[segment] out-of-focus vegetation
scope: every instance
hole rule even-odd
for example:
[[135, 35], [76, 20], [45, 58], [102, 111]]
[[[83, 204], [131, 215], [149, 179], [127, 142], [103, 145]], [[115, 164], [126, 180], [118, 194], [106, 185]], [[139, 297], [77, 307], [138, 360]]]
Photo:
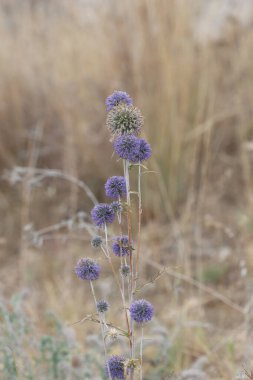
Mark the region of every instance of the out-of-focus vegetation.
[[7, 380], [21, 379], [26, 380], [41, 379], [39, 380], [63, 379], [84, 380], [95, 379], [94, 374], [103, 374], [102, 356], [97, 345], [96, 350], [90, 349], [89, 353], [85, 355], [81, 350], [80, 344], [76, 341], [76, 337], [73, 328], [64, 326], [52, 312], [44, 313], [42, 320], [47, 328], [47, 334], [43, 334], [29, 317], [26, 313], [24, 299], [29, 295], [21, 294], [17, 294], [12, 297], [11, 302], [5, 302], [1, 301], [0, 306], [1, 329], [0, 346], [0, 370], [1, 378]]
[[[36, 319], [43, 310], [52, 308], [64, 321], [73, 323], [93, 307], [84, 290], [73, 276], [72, 268], [78, 257], [90, 254], [89, 239], [81, 228], [77, 235], [85, 241], [73, 240], [71, 225], [64, 224], [64, 239], [52, 236], [41, 246], [31, 247], [21, 238], [23, 231], [38, 230], [71, 219], [78, 209], [89, 211], [92, 203], [73, 183], [55, 178], [47, 178], [31, 187], [31, 173], [21, 178], [9, 175], [16, 166], [61, 170], [69, 176], [82, 179], [102, 202], [104, 196], [103, 185], [108, 176], [119, 173], [118, 164], [108, 158], [112, 150], [105, 125], [105, 99], [115, 88], [129, 92], [145, 116], [145, 133], [153, 148], [153, 157], [144, 180], [143, 278], [148, 280], [165, 266], [171, 268], [150, 290], [159, 311], [157, 318], [168, 330], [173, 342], [167, 357], [159, 366], [150, 348], [149, 374], [157, 368], [157, 378], [188, 369], [201, 357], [205, 358], [205, 377], [212, 379], [234, 379], [238, 368], [250, 367], [252, 332], [252, 177], [253, 23], [241, 24], [236, 17], [228, 17], [216, 39], [202, 40], [195, 32], [205, 4], [200, 0], [76, 1], [2, 0], [0, 6], [0, 132], [0, 168], [1, 172], [0, 207], [0, 236], [1, 292], [5, 298], [25, 286], [32, 290], [28, 315]], [[87, 324], [75, 327], [81, 336], [90, 334], [94, 326]], [[101, 287], [105, 295], [111, 295], [111, 282], [108, 276]]]

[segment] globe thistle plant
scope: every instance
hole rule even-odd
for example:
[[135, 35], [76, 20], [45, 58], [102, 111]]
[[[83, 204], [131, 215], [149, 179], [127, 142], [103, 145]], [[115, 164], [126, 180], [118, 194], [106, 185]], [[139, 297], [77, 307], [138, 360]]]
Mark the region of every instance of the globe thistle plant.
[[110, 112], [108, 113], [106, 125], [112, 135], [124, 135], [122, 134], [138, 135], [144, 123], [143, 118], [139, 109], [133, 106], [129, 106], [121, 103], [117, 106], [112, 108]]
[[106, 101], [107, 111], [109, 111], [113, 109], [114, 107], [119, 105], [120, 104], [125, 104], [128, 106], [132, 105], [133, 103], [132, 99], [131, 98], [128, 93], [121, 91], [114, 91], [111, 95], [107, 97]]
[[[75, 269], [75, 273], [80, 279], [89, 281], [96, 311], [90, 320], [100, 323], [101, 334], [105, 358], [105, 375], [112, 380], [122, 380], [126, 379], [132, 380], [136, 378], [137, 367], [139, 367], [140, 379], [142, 379], [143, 329], [145, 323], [151, 321], [154, 313], [153, 305], [144, 299], [136, 300], [135, 296], [138, 289], [140, 255], [143, 254], [141, 246], [141, 226], [142, 204], [141, 184], [142, 172], [142, 162], [147, 160], [151, 157], [152, 151], [151, 147], [147, 141], [139, 136], [143, 123], [143, 118], [139, 110], [133, 106], [133, 101], [127, 93], [120, 91], [116, 91], [106, 99], [108, 113], [107, 120], [107, 126], [111, 134], [111, 139], [115, 153], [123, 164], [123, 171], [122, 176], [112, 176], [105, 182], [105, 195], [112, 199], [112, 203], [102, 203], [96, 204], [91, 211], [91, 219], [96, 228], [100, 228], [99, 236], [94, 236], [91, 241], [92, 247], [98, 249], [107, 261], [116, 284], [111, 289], [117, 290], [122, 304], [121, 308], [124, 318], [125, 324], [122, 328], [105, 321], [112, 309], [104, 299], [97, 301], [94, 280], [98, 280], [101, 270], [100, 265], [92, 259], [84, 258], [79, 261]], [[126, 338], [128, 342], [129, 351], [123, 352], [124, 356], [118, 355], [109, 356], [108, 340], [120, 336]], [[136, 354], [136, 336], [141, 329], [140, 340], [140, 353]], [[132, 219], [135, 210], [137, 214], [137, 232], [133, 230]], [[118, 224], [118, 233], [115, 237], [111, 230], [113, 221]], [[135, 174], [137, 178], [135, 189], [132, 185], [132, 178]], [[131, 200], [133, 196], [137, 198], [137, 204]], [[131, 166], [132, 169], [131, 179], [129, 172]], [[133, 249], [133, 239], [136, 243]], [[91, 229], [93, 235], [95, 230]]]
[[101, 267], [100, 266], [95, 260], [88, 258], [83, 258], [78, 261], [76, 268], [75, 266], [75, 272], [78, 277], [83, 280], [93, 281], [98, 279], [101, 271]]
[[125, 177], [121, 176], [113, 176], [108, 179], [105, 185], [105, 191], [107, 196], [113, 199], [118, 199], [126, 195], [126, 184]]
[[91, 212], [91, 216], [94, 223], [97, 227], [104, 227], [105, 225], [113, 223], [113, 222], [115, 218], [115, 214], [111, 206], [111, 205], [103, 203], [102, 203], [95, 206], [94, 207]]

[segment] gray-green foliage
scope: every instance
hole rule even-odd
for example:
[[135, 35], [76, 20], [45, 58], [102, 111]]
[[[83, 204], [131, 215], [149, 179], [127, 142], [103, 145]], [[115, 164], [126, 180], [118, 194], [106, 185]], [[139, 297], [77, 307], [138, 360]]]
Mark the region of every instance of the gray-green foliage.
[[9, 303], [0, 301], [0, 380], [53, 380], [57, 379], [64, 380], [99, 380], [103, 379], [101, 364], [104, 361], [92, 349], [87, 353], [83, 353], [83, 349], [76, 340], [72, 330], [63, 325], [52, 312], [44, 316], [45, 322], [49, 327], [50, 334], [44, 335], [38, 331], [38, 327], [33, 324], [23, 306], [23, 299], [25, 294], [23, 293], [12, 297]]

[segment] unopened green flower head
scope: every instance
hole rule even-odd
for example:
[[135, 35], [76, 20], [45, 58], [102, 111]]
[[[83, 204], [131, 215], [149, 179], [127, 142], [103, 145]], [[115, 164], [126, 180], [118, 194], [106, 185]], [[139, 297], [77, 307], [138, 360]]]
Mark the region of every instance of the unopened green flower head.
[[97, 302], [96, 306], [99, 313], [104, 313], [108, 310], [109, 306], [107, 302], [108, 301], [102, 300], [101, 300]]
[[123, 265], [120, 269], [121, 275], [125, 277], [127, 277], [130, 273], [130, 266], [128, 265]]
[[102, 238], [99, 236], [94, 236], [91, 241], [91, 246], [94, 248], [100, 248], [102, 244]]
[[127, 134], [138, 135], [144, 123], [143, 117], [139, 109], [133, 106], [129, 106], [125, 104], [120, 104], [115, 107], [108, 113], [107, 120], [106, 124], [108, 128], [112, 135], [120, 135]]
[[123, 209], [123, 207], [120, 201], [115, 201], [111, 203], [111, 207], [114, 213], [122, 213]]

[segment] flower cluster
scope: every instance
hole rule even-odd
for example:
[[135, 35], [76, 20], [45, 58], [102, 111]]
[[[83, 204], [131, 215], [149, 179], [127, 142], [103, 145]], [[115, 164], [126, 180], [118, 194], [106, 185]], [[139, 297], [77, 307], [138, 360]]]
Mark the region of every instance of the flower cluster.
[[[140, 246], [138, 240], [137, 247], [137, 254], [134, 254], [134, 245], [132, 239], [131, 226], [129, 226], [129, 215], [131, 215], [131, 193], [138, 194], [139, 202], [141, 198], [140, 193], [141, 163], [149, 159], [152, 153], [151, 147], [147, 141], [139, 136], [144, 123], [140, 110], [134, 106], [131, 98], [125, 91], [116, 91], [106, 99], [106, 103], [108, 114], [106, 123], [112, 137], [114, 151], [119, 158], [123, 160], [124, 176], [113, 176], [107, 179], [105, 186], [105, 195], [111, 199], [113, 203], [100, 203], [95, 205], [91, 211], [91, 219], [96, 227], [104, 230], [104, 237], [94, 236], [91, 241], [92, 247], [101, 250], [111, 264], [114, 276], [115, 273], [111, 258], [112, 252], [118, 259], [121, 285], [117, 283], [123, 299], [123, 308], [126, 315], [127, 335], [131, 345], [135, 343], [133, 324], [135, 322], [140, 325], [151, 321], [154, 311], [152, 304], [143, 299], [135, 300], [134, 295], [138, 278], [136, 262]], [[89, 280], [96, 307], [97, 313], [100, 322], [105, 351], [106, 363], [105, 368], [106, 376], [113, 380], [123, 380], [126, 374], [133, 374], [136, 368], [135, 364], [141, 361], [133, 356], [131, 350], [129, 359], [118, 355], [107, 357], [106, 341], [105, 337], [117, 337], [123, 330], [116, 328], [109, 329], [106, 319], [106, 312], [110, 309], [107, 300], [97, 300], [92, 282], [100, 277], [101, 267], [97, 262], [89, 258], [83, 258], [78, 263], [75, 269], [76, 275], [83, 280]], [[139, 167], [138, 176], [138, 192], [130, 190], [130, 179], [129, 172], [130, 164], [134, 164]], [[120, 225], [120, 234], [112, 237], [107, 227], [116, 220]], [[124, 227], [123, 210], [127, 215], [127, 224], [128, 236], [122, 233]], [[123, 291], [127, 286], [128, 294]], [[111, 247], [108, 242], [112, 241]], [[128, 299], [123, 298], [127, 295]]]

